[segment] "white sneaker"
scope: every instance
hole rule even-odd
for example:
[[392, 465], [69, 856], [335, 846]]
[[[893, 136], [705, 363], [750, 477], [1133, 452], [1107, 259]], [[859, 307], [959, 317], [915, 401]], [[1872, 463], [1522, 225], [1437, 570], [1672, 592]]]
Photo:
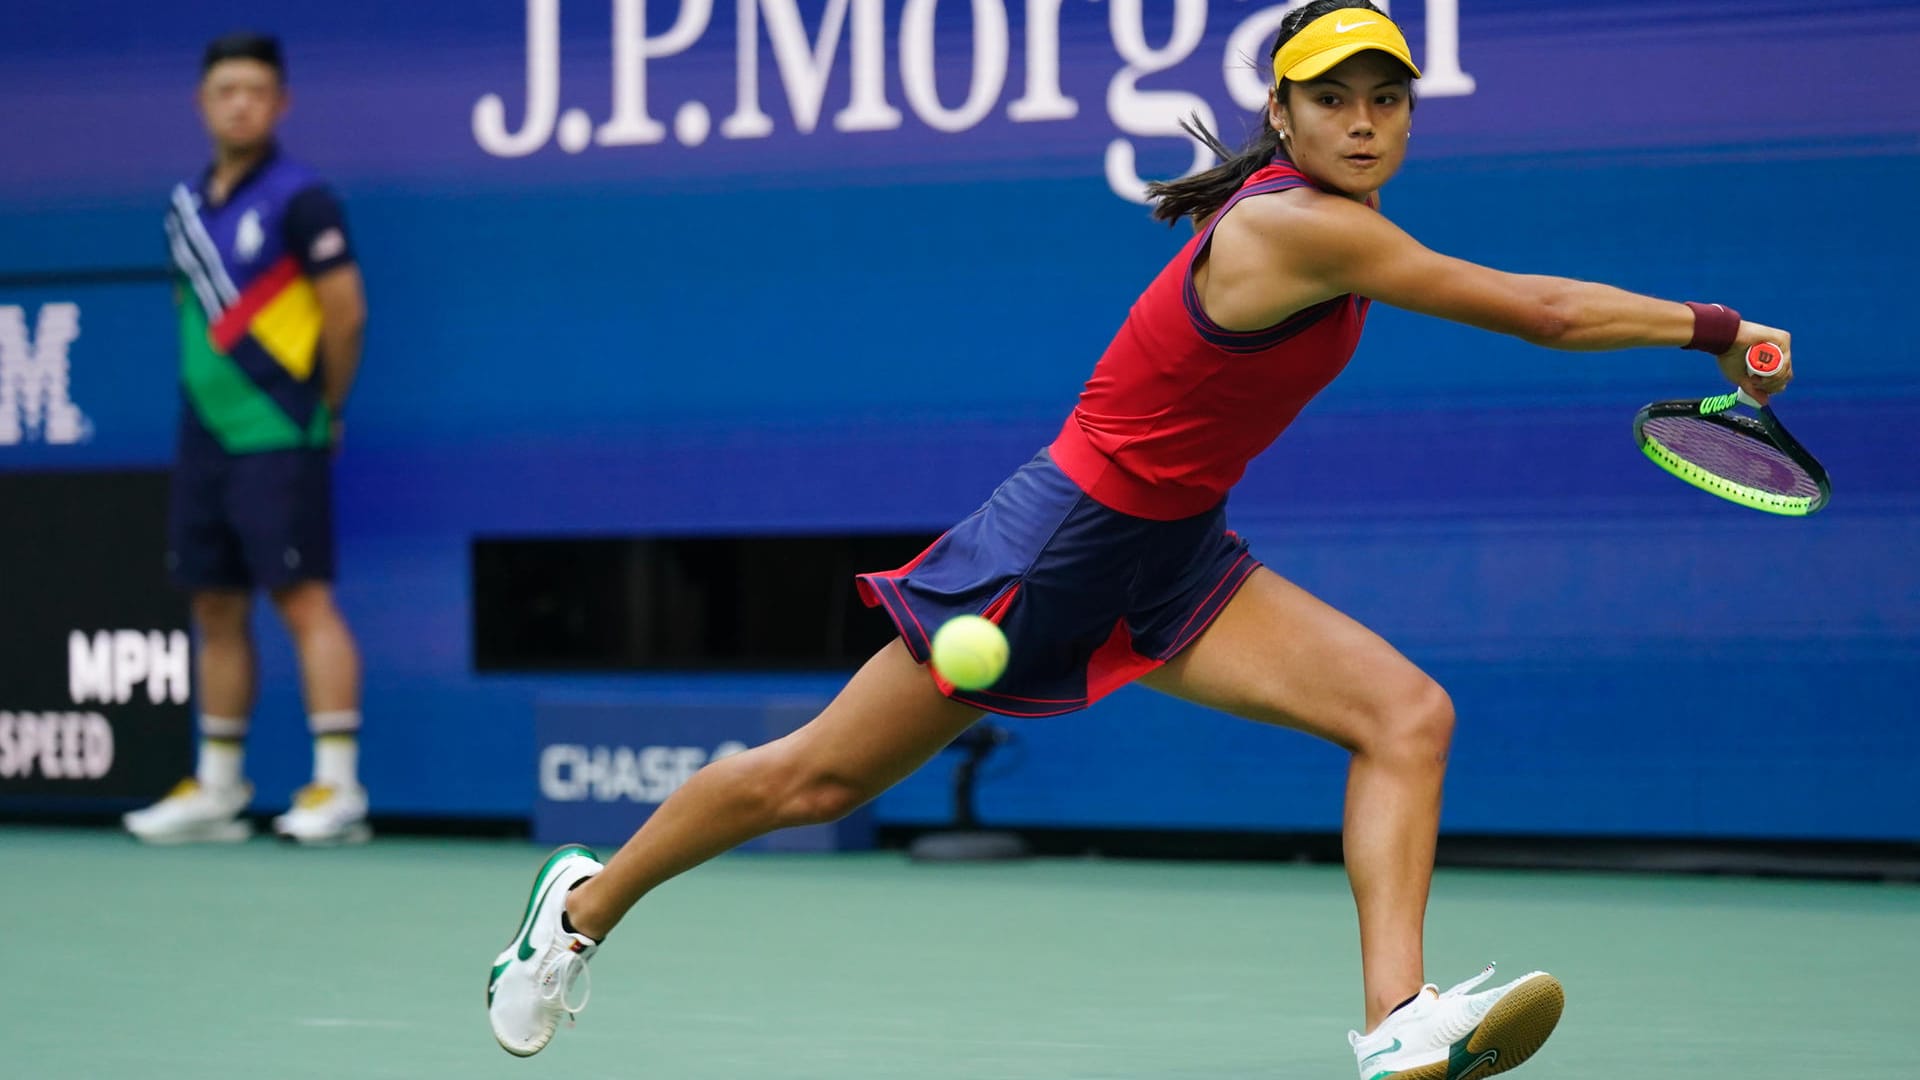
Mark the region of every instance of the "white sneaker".
[[251, 801], [252, 786], [243, 782], [233, 786], [209, 787], [190, 777], [181, 781], [163, 798], [151, 806], [124, 814], [123, 822], [127, 830], [142, 841], [159, 844], [209, 842], [241, 842], [252, 836], [252, 824], [242, 816]]
[[1530, 1058], [1548, 1038], [1560, 1018], [1564, 1004], [1564, 990], [1556, 978], [1543, 972], [1534, 972], [1502, 986], [1476, 994], [1469, 992], [1494, 975], [1493, 963], [1475, 977], [1441, 994], [1431, 984], [1412, 1002], [1393, 1013], [1371, 1034], [1350, 1033], [1349, 1040], [1357, 1056], [1360, 1080], [1476, 1080], [1512, 1069]]
[[315, 783], [301, 788], [295, 795], [293, 808], [273, 820], [273, 830], [278, 836], [305, 844], [321, 845], [361, 843], [371, 838], [371, 829], [367, 822], [368, 801], [365, 789], [359, 786], [337, 787]]
[[[582, 845], [566, 845], [551, 853], [538, 871], [520, 928], [491, 969], [487, 991], [489, 1022], [496, 1040], [507, 1052], [524, 1057], [540, 1052], [551, 1039], [563, 1014], [570, 1020], [586, 1006], [590, 985], [586, 966], [599, 943], [583, 935], [567, 931], [560, 923], [568, 892], [576, 883], [604, 869], [594, 853]], [[572, 996], [577, 982], [580, 992], [577, 1000]]]

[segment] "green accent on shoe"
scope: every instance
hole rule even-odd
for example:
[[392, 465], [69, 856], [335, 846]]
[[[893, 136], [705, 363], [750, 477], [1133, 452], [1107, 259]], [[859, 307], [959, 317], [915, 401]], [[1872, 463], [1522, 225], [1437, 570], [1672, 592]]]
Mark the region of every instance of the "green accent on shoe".
[[1470, 1036], [1455, 1043], [1450, 1050], [1447, 1073], [1448, 1080], [1463, 1080], [1480, 1069], [1484, 1065], [1497, 1063], [1501, 1053], [1498, 1049], [1490, 1048], [1470, 1057], [1467, 1049]]
[[[550, 886], [549, 875], [559, 862], [566, 858], [579, 855], [598, 861], [597, 854], [583, 845], [569, 844], [556, 849], [550, 853], [536, 874], [522, 922], [513, 934], [520, 941], [516, 955], [523, 961], [531, 958], [532, 952], [529, 942], [533, 917], [544, 894], [544, 887]], [[511, 958], [492, 967], [488, 979], [487, 1000], [489, 1007], [496, 993], [499, 977], [512, 962]]]
[[1386, 1070], [1375, 1074], [1368, 1080], [1382, 1080], [1395, 1074], [1390, 1070], [1389, 1070]]
[[[1364, 1069], [1368, 1063], [1381, 1056], [1399, 1051], [1403, 1045], [1401, 1041], [1396, 1038], [1391, 1045], [1381, 1050], [1368, 1055], [1360, 1061], [1360, 1068]], [[1372, 1080], [1378, 1080], [1379, 1075], [1391, 1075], [1389, 1072], [1376, 1075]]]
[[488, 983], [487, 994], [487, 1004], [489, 1009], [496, 993], [499, 978], [512, 961], [506, 961], [491, 967]]
[[534, 952], [530, 943], [531, 932], [535, 913], [550, 891], [555, 880], [549, 874], [562, 860], [579, 855], [598, 861], [593, 851], [582, 845], [565, 845], [552, 853], [537, 874], [535, 888], [522, 922], [517, 957], [523, 961], [530, 959]]

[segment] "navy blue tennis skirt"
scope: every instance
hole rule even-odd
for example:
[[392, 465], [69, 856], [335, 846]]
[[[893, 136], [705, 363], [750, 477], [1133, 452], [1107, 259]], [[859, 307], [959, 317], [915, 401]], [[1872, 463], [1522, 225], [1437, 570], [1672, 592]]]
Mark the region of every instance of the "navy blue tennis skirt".
[[1000, 625], [1009, 640], [1010, 660], [1004, 677], [986, 691], [959, 691], [934, 673], [941, 691], [953, 700], [1011, 717], [1041, 717], [1076, 711], [1166, 662], [1199, 636], [1259, 565], [1243, 540], [1225, 527], [1224, 503], [1194, 517], [1171, 521], [1146, 520], [1107, 508], [1083, 492], [1043, 450], [1001, 485], [985, 504], [902, 568], [856, 576], [863, 602], [886, 610], [916, 661], [927, 662], [932, 634], [950, 617], [979, 614]]

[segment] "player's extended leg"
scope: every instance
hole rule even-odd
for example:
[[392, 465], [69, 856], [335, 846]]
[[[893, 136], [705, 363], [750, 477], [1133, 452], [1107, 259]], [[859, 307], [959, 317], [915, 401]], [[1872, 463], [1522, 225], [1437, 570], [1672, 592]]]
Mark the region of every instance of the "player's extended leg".
[[[1432, 872], [1443, 779], [1454, 719], [1451, 701], [1439, 685], [1377, 635], [1277, 574], [1257, 570], [1207, 630], [1177, 657], [1141, 681], [1154, 689], [1249, 719], [1294, 728], [1333, 742], [1352, 753], [1343, 828], [1345, 860], [1359, 916], [1367, 1031], [1377, 1031], [1389, 1013], [1423, 988], [1423, 922]], [[1416, 1066], [1405, 1055], [1416, 1050], [1410, 1031], [1394, 1053], [1372, 1062], [1378, 1073], [1442, 1079], [1455, 1073], [1450, 1046], [1440, 1046], [1441, 1059]], [[1530, 1055], [1558, 1018], [1558, 985], [1552, 985], [1551, 1019], [1538, 1014], [1500, 1059], [1482, 1063], [1476, 1076], [1504, 1070]], [[1468, 997], [1463, 991], [1445, 1000], [1426, 995], [1405, 1013], [1431, 1013], [1440, 1002], [1484, 1016], [1500, 999], [1494, 992]], [[1475, 1022], [1456, 1033], [1464, 1049]], [[1370, 1078], [1368, 1056], [1363, 1054], [1362, 1075]], [[1527, 1001], [1545, 987], [1527, 987]]]
[[639, 831], [609, 860], [604, 871], [575, 891], [567, 906], [573, 925], [594, 938], [603, 937], [642, 896], [665, 881], [751, 839], [780, 828], [838, 820], [896, 784], [946, 746], [980, 716], [979, 710], [947, 700], [897, 638], [869, 660], [818, 717], [790, 735], [702, 768], [652, 814]]
[[598, 943], [644, 894], [673, 877], [755, 837], [780, 828], [838, 820], [893, 785], [936, 754], [978, 718], [979, 711], [947, 700], [897, 639], [869, 660], [818, 717], [786, 737], [707, 765], [662, 804], [603, 868], [585, 848], [564, 848], [554, 853], [536, 876], [533, 893], [514, 940], [493, 967], [488, 986], [489, 1018], [497, 1040], [512, 1053], [529, 1056], [547, 1045], [562, 1014], [578, 1011], [571, 987]]
[[273, 591], [273, 602], [289, 632], [298, 657], [314, 750], [313, 781], [299, 791], [292, 810], [274, 820], [275, 831], [281, 836], [308, 843], [352, 842], [367, 839], [367, 798], [357, 772], [361, 665], [356, 643], [334, 599], [330, 583], [307, 579]]
[[1441, 687], [1374, 633], [1271, 571], [1256, 571], [1208, 629], [1183, 652], [1141, 681], [1154, 689], [1245, 718], [1301, 730], [1337, 744], [1352, 753], [1343, 829], [1345, 856], [1360, 920], [1368, 1028], [1424, 984], [1422, 931], [1439, 818], [1442, 783], [1453, 723], [1452, 704]]

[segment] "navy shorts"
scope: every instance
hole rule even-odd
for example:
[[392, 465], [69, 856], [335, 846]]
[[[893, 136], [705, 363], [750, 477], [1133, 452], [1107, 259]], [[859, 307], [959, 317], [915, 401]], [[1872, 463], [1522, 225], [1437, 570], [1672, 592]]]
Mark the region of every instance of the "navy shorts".
[[169, 510], [167, 563], [174, 582], [185, 589], [277, 589], [309, 580], [332, 581], [335, 572], [331, 501], [331, 463], [329, 451], [306, 449], [230, 454], [213, 450], [182, 450], [173, 472]]
[[927, 662], [932, 632], [954, 615], [979, 614], [999, 624], [1010, 642], [1007, 673], [987, 691], [958, 691], [935, 674], [937, 684], [950, 699], [1004, 715], [1026, 717], [1058, 715], [1080, 709], [1175, 657], [1205, 629], [1258, 566], [1243, 540], [1225, 528], [1224, 504], [1190, 518], [1158, 522], [1123, 514], [1095, 501], [1056, 467], [1045, 449], [1000, 486], [980, 509], [950, 530], [908, 565], [895, 570], [857, 576], [862, 601], [886, 610], [916, 661]]

